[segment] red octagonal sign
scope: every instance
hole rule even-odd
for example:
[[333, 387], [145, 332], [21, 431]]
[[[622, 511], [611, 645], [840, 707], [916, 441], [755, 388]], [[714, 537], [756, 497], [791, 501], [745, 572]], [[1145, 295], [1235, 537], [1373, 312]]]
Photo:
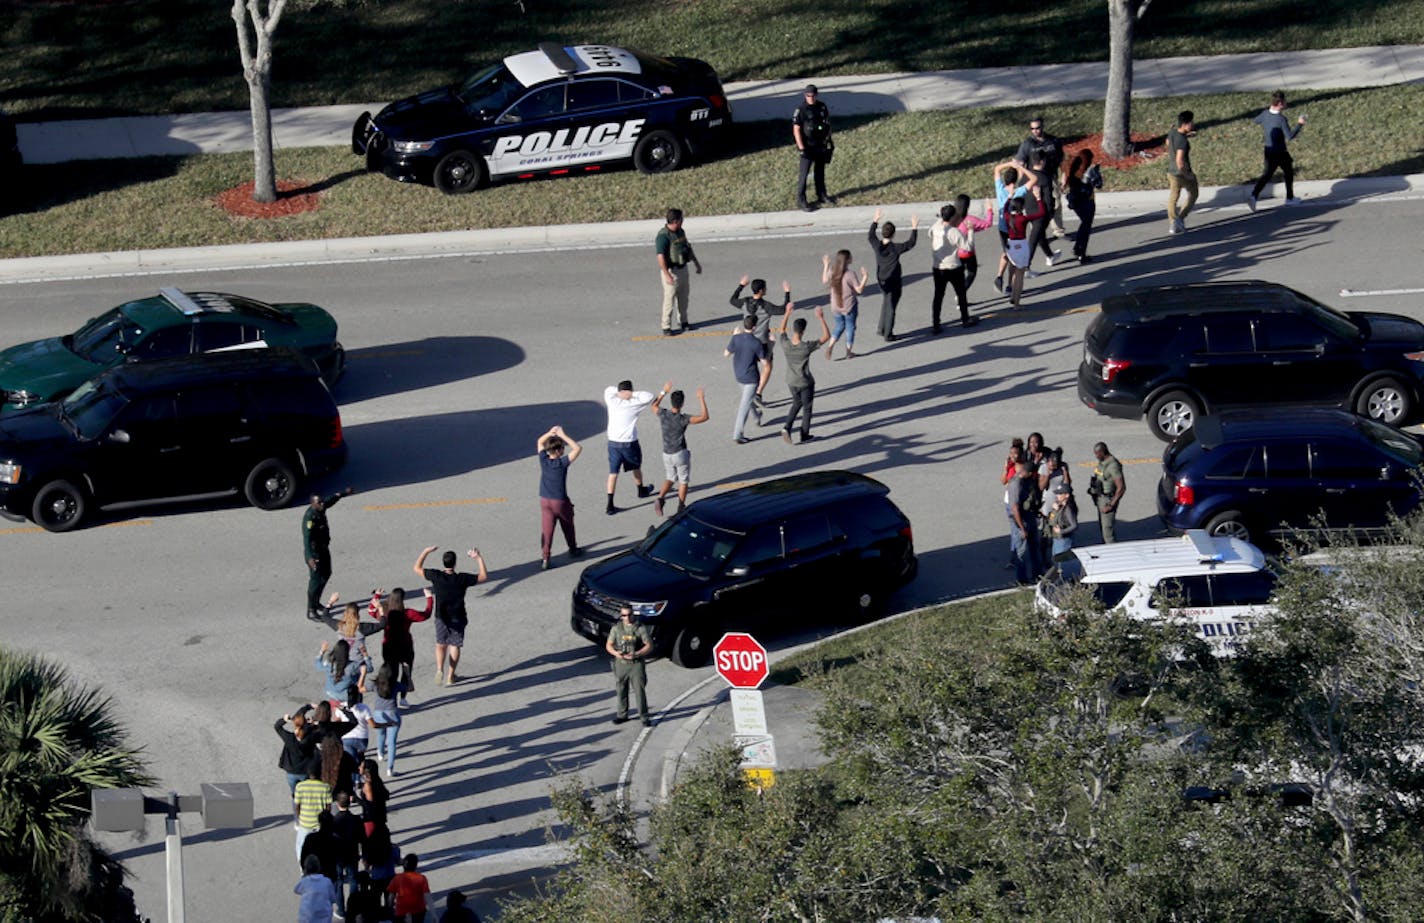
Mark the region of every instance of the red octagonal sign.
[[741, 632], [728, 632], [715, 644], [713, 651], [713, 662], [718, 673], [734, 688], [756, 689], [767, 678], [769, 669], [766, 649], [749, 634]]

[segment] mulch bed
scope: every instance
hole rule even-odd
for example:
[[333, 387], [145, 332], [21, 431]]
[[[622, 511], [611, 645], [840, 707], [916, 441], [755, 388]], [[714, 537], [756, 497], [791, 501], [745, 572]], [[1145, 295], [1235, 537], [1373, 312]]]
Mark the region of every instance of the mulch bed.
[[1102, 133], [1074, 140], [1064, 144], [1064, 165], [1069, 164], [1079, 151], [1085, 148], [1091, 149], [1094, 154], [1094, 162], [1104, 169], [1130, 170], [1143, 163], [1159, 157], [1165, 151], [1166, 137], [1160, 134], [1132, 133], [1131, 138], [1133, 150], [1126, 158], [1111, 158], [1106, 156], [1102, 148]]
[[278, 180], [277, 185], [278, 192], [276, 201], [271, 203], [260, 203], [253, 200], [254, 182], [250, 181], [220, 193], [214, 200], [215, 204], [231, 215], [247, 218], [266, 219], [283, 217], [315, 210], [320, 206], [320, 192], [312, 191], [313, 185], [307, 182]]

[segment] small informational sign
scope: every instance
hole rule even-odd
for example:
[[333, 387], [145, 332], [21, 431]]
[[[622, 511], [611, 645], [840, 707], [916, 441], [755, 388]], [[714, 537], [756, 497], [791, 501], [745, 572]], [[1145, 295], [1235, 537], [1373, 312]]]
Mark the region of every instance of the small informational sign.
[[767, 735], [768, 731], [763, 699], [763, 694], [760, 690], [735, 688], [728, 691], [734, 724], [734, 734], [739, 735]]
[[734, 735], [733, 744], [741, 751], [740, 767], [745, 769], [752, 768], [761, 768], [772, 769], [776, 768], [776, 757], [773, 737], [767, 733], [762, 735]]
[[749, 787], [758, 790], [765, 790], [775, 785], [775, 772], [771, 769], [757, 769], [743, 769]]

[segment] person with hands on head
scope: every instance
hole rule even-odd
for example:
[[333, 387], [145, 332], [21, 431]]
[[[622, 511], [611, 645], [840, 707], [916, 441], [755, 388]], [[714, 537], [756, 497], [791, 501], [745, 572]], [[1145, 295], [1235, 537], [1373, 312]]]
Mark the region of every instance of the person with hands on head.
[[798, 415], [801, 414], [800, 441], [805, 444], [815, 438], [810, 431], [815, 385], [815, 381], [809, 369], [810, 358], [822, 346], [831, 341], [831, 332], [821, 307], [816, 305], [814, 312], [821, 326], [820, 340], [807, 340], [804, 336], [807, 324], [806, 318], [797, 318], [791, 325], [791, 337], [787, 336], [787, 325], [794, 307], [789, 303], [777, 335], [787, 360], [787, 382], [791, 397], [790, 407], [781, 435], [784, 442], [791, 444], [791, 432]]
[[[673, 484], [677, 483], [678, 513], [684, 509], [690, 482], [690, 453], [686, 441], [686, 430], [688, 426], [704, 423], [710, 418], [705, 398], [705, 389], [699, 385], [695, 392], [700, 405], [700, 413], [694, 416], [683, 413], [684, 395], [681, 390], [671, 391], [672, 384], [670, 380], [650, 406], [662, 427], [662, 452], [665, 471], [665, 479], [654, 501], [654, 513], [660, 517], [664, 514], [664, 501]], [[663, 409], [659, 405], [664, 394], [669, 397], [670, 409]]]
[[413, 565], [413, 572], [431, 582], [435, 604], [435, 651], [437, 674], [436, 685], [454, 685], [465, 631], [468, 621], [465, 599], [468, 588], [488, 580], [487, 564], [478, 549], [471, 549], [466, 553], [478, 566], [478, 574], [455, 571], [458, 558], [454, 551], [443, 552], [441, 569], [425, 568], [425, 560], [438, 546], [425, 547]]
[[[754, 333], [766, 348], [768, 367], [772, 365], [771, 319], [774, 312], [773, 305], [765, 299], [767, 284], [764, 279], [752, 279], [744, 273], [729, 300], [730, 304], [741, 311], [744, 317], [753, 317], [756, 322]], [[786, 306], [791, 300], [791, 290], [789, 281], [783, 279], [782, 286], [784, 295], [780, 313], [785, 313]], [[759, 409], [764, 409], [763, 390], [759, 387], [754, 397], [755, 406]], [[750, 297], [743, 297], [740, 292], [750, 284], [751, 290]]]
[[583, 553], [576, 540], [574, 521], [574, 506], [568, 495], [566, 483], [568, 469], [581, 453], [581, 445], [556, 424], [536, 441], [536, 451], [540, 466], [539, 497], [541, 516], [541, 569], [549, 570], [555, 522], [559, 524], [568, 547], [568, 554], [571, 559], [578, 559]]
[[763, 413], [754, 400], [756, 393], [764, 388], [770, 368], [766, 360], [766, 345], [754, 335], [755, 319], [749, 316], [734, 328], [731, 339], [724, 350], [724, 357], [731, 357], [734, 379], [739, 387], [741, 394], [737, 412], [734, 419], [733, 439], [736, 444], [744, 444], [750, 441], [745, 435], [745, 427], [748, 415], [754, 413], [758, 424], [763, 422]]
[[306, 603], [307, 619], [314, 621], [323, 621], [325, 612], [321, 604], [321, 594], [332, 574], [332, 565], [330, 553], [330, 531], [326, 510], [355, 491], [349, 486], [342, 491], [325, 497], [314, 494], [309, 498], [309, 506], [303, 516], [302, 529], [304, 560], [309, 571]]
[[314, 666], [325, 673], [325, 698], [338, 708], [346, 703], [351, 689], [363, 685], [369, 662], [364, 656], [352, 657], [350, 645], [344, 640], [338, 640], [334, 646], [328, 641], [322, 641]]
[[383, 628], [382, 661], [395, 665], [399, 671], [399, 680], [404, 686], [400, 702], [402, 706], [408, 705], [407, 694], [415, 691], [413, 676], [414, 644], [410, 625], [428, 620], [433, 612], [434, 596], [429, 588], [424, 589], [425, 606], [422, 612], [405, 607], [404, 589], [396, 586], [383, 601], [384, 590], [378, 588], [373, 591], [368, 611], [379, 618], [379, 623]]
[[876, 276], [882, 291], [882, 307], [877, 331], [886, 342], [894, 342], [897, 338], [893, 331], [897, 308], [902, 294], [902, 279], [901, 256], [915, 247], [918, 237], [918, 215], [911, 215], [911, 233], [905, 242], [899, 243], [892, 242], [897, 229], [893, 222], [880, 223], [883, 212], [877, 207], [869, 228], [868, 239], [875, 253], [877, 269]]
[[631, 608], [625, 605], [620, 608], [620, 620], [612, 626], [605, 646], [608, 653], [612, 656], [617, 698], [617, 710], [612, 723], [620, 724], [628, 719], [630, 685], [636, 697], [642, 724], [646, 727], [652, 725], [646, 697], [646, 675], [644, 659], [652, 653], [651, 635], [645, 625], [634, 620]]

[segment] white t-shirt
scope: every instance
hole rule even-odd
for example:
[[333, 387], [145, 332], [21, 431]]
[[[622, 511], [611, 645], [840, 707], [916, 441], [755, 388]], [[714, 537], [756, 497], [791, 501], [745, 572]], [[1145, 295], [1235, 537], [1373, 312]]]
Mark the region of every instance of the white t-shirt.
[[636, 421], [639, 414], [655, 399], [655, 395], [646, 391], [636, 391], [628, 398], [619, 397], [618, 389], [612, 385], [605, 389], [604, 397], [608, 412], [607, 439], [611, 442], [629, 443], [637, 440]]
[[368, 740], [373, 714], [369, 706], [362, 702], [346, 707], [346, 711], [356, 723], [356, 728], [344, 735], [342, 740]]

